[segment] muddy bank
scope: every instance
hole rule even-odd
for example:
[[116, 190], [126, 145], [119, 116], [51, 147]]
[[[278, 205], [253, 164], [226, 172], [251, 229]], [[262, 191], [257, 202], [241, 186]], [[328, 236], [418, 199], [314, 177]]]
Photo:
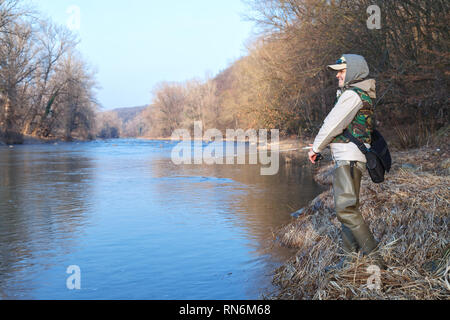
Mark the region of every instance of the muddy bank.
[[361, 210], [375, 236], [381, 243], [381, 253], [388, 265], [388, 269], [380, 274], [379, 290], [368, 287], [373, 281], [368, 281], [372, 274], [368, 272], [368, 267], [374, 263], [368, 258], [355, 255], [351, 263], [341, 271], [327, 274], [324, 270], [326, 266], [336, 263], [340, 258], [340, 224], [337, 220], [334, 210], [334, 202], [331, 187], [333, 166], [328, 162], [323, 162], [322, 167], [316, 171], [315, 179], [320, 183], [329, 186], [328, 190], [315, 199], [305, 208], [298, 212], [297, 218], [276, 233], [277, 240], [281, 245], [297, 249], [297, 253], [284, 265], [275, 271], [273, 281], [279, 288], [279, 292], [270, 298], [275, 299], [450, 299], [450, 288], [447, 269], [449, 260], [438, 260], [444, 266], [439, 274], [434, 274], [424, 267], [425, 262], [442, 258], [443, 252], [448, 248], [450, 240], [449, 226], [450, 222], [450, 159], [448, 136], [445, 143], [406, 151], [392, 151], [394, 165], [385, 183], [378, 185], [372, 183], [366, 173], [362, 183]]

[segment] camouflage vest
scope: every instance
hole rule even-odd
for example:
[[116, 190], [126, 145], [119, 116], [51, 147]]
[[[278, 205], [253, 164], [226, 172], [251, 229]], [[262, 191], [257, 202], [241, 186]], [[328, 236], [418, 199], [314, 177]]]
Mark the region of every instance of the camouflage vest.
[[[373, 106], [373, 102], [369, 95], [366, 92], [359, 88], [354, 87], [350, 89], [357, 93], [360, 97], [362, 101], [363, 105], [352, 122], [347, 128], [351, 134], [359, 140], [367, 144], [371, 144], [371, 136], [373, 129], [373, 119], [374, 113]], [[335, 138], [332, 143], [348, 143], [351, 141], [343, 135], [340, 135]]]

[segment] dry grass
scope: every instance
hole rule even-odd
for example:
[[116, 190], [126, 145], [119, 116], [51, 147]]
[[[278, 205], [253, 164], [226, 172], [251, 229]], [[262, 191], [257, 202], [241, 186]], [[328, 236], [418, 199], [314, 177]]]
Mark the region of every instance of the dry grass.
[[[369, 289], [367, 280], [372, 275], [366, 271], [371, 264], [370, 258], [354, 256], [352, 262], [338, 272], [328, 274], [323, 270], [328, 265], [336, 263], [339, 258], [340, 225], [335, 216], [333, 196], [330, 189], [311, 202], [302, 216], [278, 232], [278, 239], [282, 245], [298, 248], [297, 255], [276, 271], [273, 282], [281, 289], [272, 299], [406, 299], [410, 300], [423, 299], [450, 299], [450, 288], [448, 274], [434, 275], [428, 273], [422, 266], [427, 261], [440, 258], [444, 250], [449, 244], [450, 202], [449, 153], [447, 142], [438, 152], [436, 146], [394, 153], [394, 166], [385, 183], [378, 185], [372, 183], [366, 175], [363, 179], [361, 199], [361, 210], [376, 237], [381, 243], [381, 252], [388, 266], [387, 270], [381, 272], [381, 290]], [[318, 181], [325, 184], [331, 184], [330, 166], [320, 170], [315, 176]]]

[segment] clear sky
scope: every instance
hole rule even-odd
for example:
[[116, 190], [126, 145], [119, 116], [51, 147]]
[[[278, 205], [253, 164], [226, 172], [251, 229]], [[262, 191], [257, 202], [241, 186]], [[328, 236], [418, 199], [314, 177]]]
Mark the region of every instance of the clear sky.
[[246, 6], [239, 0], [131, 0], [127, 1], [109, 0], [28, 0], [44, 15], [59, 24], [77, 26], [76, 11], [68, 10], [73, 6], [79, 7], [79, 28], [76, 32], [81, 40], [79, 48], [85, 60], [97, 70], [97, 80], [100, 86], [97, 97], [104, 109], [145, 105], [150, 103], [152, 98], [152, 90], [156, 84], [162, 81], [183, 81], [194, 78], [203, 78], [208, 74], [213, 76], [230, 65], [233, 61], [246, 53], [244, 44], [250, 37], [253, 24], [242, 17], [246, 12]]

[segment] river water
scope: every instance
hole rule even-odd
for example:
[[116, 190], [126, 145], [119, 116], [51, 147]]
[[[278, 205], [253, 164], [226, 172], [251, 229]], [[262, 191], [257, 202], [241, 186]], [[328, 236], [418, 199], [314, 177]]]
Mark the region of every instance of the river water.
[[278, 175], [262, 177], [259, 165], [175, 165], [171, 160], [171, 151], [176, 144], [171, 142], [136, 140], [112, 140], [81, 143], [69, 143], [0, 147], [0, 299], [95, 299], [198, 300], [259, 299], [273, 291], [271, 282], [273, 270], [293, 253], [274, 244], [272, 232], [292, 220], [291, 213], [301, 208], [322, 191], [313, 181], [311, 167], [288, 164], [282, 158]]

